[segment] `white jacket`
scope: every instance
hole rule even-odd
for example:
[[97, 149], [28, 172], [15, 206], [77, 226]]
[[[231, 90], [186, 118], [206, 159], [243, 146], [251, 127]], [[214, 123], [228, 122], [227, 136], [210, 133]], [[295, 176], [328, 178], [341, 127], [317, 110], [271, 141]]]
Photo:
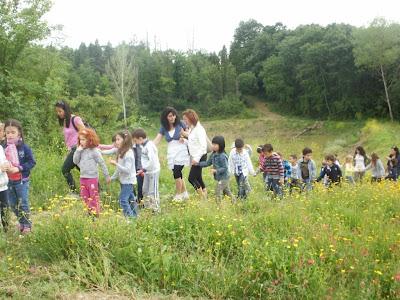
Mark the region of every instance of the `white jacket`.
[[[8, 178], [7, 173], [0, 170], [0, 192], [4, 191], [8, 189]], [[0, 146], [0, 165], [1, 165], [7, 162], [4, 151], [2, 146]]]
[[159, 160], [157, 147], [155, 145], [153, 141], [147, 140], [142, 146], [142, 153], [141, 158], [142, 168], [146, 171], [144, 172], [148, 174], [152, 174], [156, 173], [160, 171], [160, 164]]
[[201, 122], [197, 122], [197, 125], [191, 129], [191, 130], [188, 137], [188, 143], [189, 153], [193, 160], [197, 162], [200, 162], [201, 157], [206, 154], [207, 154], [207, 136], [206, 132], [204, 128], [200, 123]]

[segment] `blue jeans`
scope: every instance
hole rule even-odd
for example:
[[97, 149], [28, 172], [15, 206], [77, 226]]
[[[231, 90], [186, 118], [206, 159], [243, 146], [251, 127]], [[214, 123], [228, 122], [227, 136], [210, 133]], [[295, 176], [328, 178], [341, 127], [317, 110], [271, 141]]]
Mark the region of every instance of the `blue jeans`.
[[275, 179], [269, 178], [267, 176], [266, 181], [267, 187], [267, 191], [271, 190], [275, 193], [273, 194], [276, 195], [281, 198], [283, 197], [283, 192], [282, 187], [279, 182], [279, 179]]
[[235, 175], [235, 177], [238, 187], [238, 198], [241, 199], [246, 199], [249, 192], [250, 192], [251, 188], [247, 178], [242, 174], [238, 175]]
[[31, 228], [32, 224], [29, 218], [30, 213], [29, 198], [29, 180], [20, 180], [18, 181], [10, 181], [8, 185], [9, 189], [9, 206], [14, 212], [21, 226]]
[[137, 217], [137, 205], [136, 198], [134, 194], [134, 189], [133, 184], [120, 184], [121, 188], [121, 191], [119, 197], [120, 205], [123, 211], [124, 216], [129, 217]]

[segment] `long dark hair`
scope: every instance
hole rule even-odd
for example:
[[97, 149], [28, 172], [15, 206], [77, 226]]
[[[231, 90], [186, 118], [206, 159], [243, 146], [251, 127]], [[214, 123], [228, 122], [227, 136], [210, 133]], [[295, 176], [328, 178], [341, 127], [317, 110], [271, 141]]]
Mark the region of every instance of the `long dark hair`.
[[357, 146], [354, 154], [354, 158], [357, 154], [357, 150], [358, 151], [360, 155], [364, 157], [365, 161], [367, 158], [367, 156], [365, 151], [363, 147], [361, 146]]
[[400, 154], [399, 151], [399, 148], [396, 146], [392, 146], [394, 147], [390, 148], [394, 150], [396, 154], [395, 153], [395, 157], [397, 160]]
[[72, 114], [71, 109], [69, 105], [66, 101], [62, 100], [60, 100], [56, 102], [55, 106], [64, 110], [64, 119], [63, 119], [58, 116], [59, 125], [62, 126], [64, 126], [64, 120], [65, 122], [65, 127], [69, 129], [71, 117]]
[[176, 117], [175, 121], [173, 125], [175, 127], [180, 123], [180, 119], [179, 117], [176, 109], [172, 107], [166, 107], [161, 114], [160, 119], [161, 124], [165, 130], [171, 130], [169, 121], [168, 120], [168, 116], [171, 112]]
[[123, 140], [123, 144], [122, 144], [121, 148], [118, 149], [117, 155], [117, 159], [118, 157], [122, 159], [127, 152], [132, 148], [132, 137], [129, 131], [128, 130], [124, 130], [117, 133], [116, 136], [120, 136]]
[[8, 127], [10, 126], [15, 127], [18, 129], [22, 142], [23, 142], [23, 131], [21, 123], [17, 120], [13, 119], [9, 119], [4, 122], [4, 130]]

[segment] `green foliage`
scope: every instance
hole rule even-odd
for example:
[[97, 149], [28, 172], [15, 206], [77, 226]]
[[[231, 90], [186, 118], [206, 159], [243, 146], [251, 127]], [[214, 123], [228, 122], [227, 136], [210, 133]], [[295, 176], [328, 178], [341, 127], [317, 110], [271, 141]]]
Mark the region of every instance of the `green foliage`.
[[238, 76], [239, 90], [242, 94], [249, 95], [253, 95], [256, 93], [257, 89], [257, 79], [254, 73], [250, 72], [247, 72], [243, 73]]

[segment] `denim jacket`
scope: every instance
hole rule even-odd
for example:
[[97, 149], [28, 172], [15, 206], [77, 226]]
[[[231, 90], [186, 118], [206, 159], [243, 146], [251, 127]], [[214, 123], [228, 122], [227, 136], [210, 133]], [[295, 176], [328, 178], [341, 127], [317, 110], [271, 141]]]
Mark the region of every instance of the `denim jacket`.
[[206, 161], [200, 162], [199, 165], [201, 167], [207, 167], [212, 165], [216, 172], [214, 175], [214, 179], [218, 181], [222, 180], [226, 180], [229, 179], [228, 164], [228, 157], [226, 153], [224, 151], [223, 153], [213, 152]]

